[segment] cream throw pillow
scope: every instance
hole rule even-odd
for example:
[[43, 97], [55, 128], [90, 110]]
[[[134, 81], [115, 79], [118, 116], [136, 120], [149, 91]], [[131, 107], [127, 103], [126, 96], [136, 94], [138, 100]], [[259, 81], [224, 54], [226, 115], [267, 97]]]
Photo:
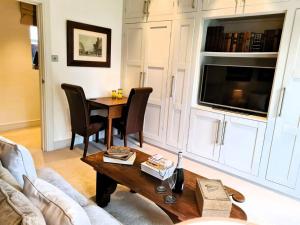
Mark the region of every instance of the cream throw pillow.
[[40, 209], [46, 221], [47, 225], [91, 225], [89, 218], [84, 210], [81, 206], [60, 190], [54, 186], [43, 180], [38, 178], [33, 181], [23, 175], [24, 181], [24, 187], [23, 191], [25, 195], [29, 198], [36, 207]]
[[3, 167], [1, 161], [0, 162], [0, 179], [4, 180], [6, 182], [10, 185], [12, 186], [19, 191], [21, 191], [21, 188], [16, 180], [13, 176], [7, 169]]
[[20, 145], [17, 144], [5, 138], [0, 136], [0, 158], [4, 167], [9, 170], [9, 171], [15, 178], [20, 186], [23, 188], [23, 184], [24, 184], [22, 175], [25, 175], [31, 179], [34, 180], [37, 176], [33, 160], [30, 153], [24, 146]]
[[45, 221], [40, 211], [27, 199], [25, 195], [18, 191], [14, 188], [4, 181], [0, 179], [0, 224], [3, 225], [46, 225]]

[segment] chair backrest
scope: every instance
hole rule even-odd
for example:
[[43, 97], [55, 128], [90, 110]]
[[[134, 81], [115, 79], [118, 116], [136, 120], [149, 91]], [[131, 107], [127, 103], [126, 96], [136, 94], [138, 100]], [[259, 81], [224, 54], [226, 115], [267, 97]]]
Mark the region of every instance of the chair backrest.
[[85, 95], [83, 90], [82, 87], [74, 85], [68, 84], [62, 84], [61, 87], [65, 92], [67, 97], [68, 102], [70, 111], [71, 122], [72, 132], [80, 133], [85, 132], [89, 124], [88, 106], [87, 103]]
[[150, 94], [152, 93], [153, 89], [149, 87], [144, 87], [146, 88], [135, 88], [131, 89], [131, 90], [125, 110], [125, 123], [127, 133], [134, 132], [142, 131], [143, 129], [144, 117], [147, 104], [149, 97]]

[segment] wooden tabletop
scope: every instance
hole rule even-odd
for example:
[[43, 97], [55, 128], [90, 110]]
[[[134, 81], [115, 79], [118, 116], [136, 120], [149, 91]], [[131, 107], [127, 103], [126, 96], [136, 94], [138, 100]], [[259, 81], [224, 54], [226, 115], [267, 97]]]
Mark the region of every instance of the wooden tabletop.
[[112, 99], [112, 97], [102, 97], [98, 98], [88, 99], [89, 102], [92, 103], [100, 105], [109, 107], [113, 106], [124, 105], [126, 104], [128, 99], [127, 97], [123, 97], [122, 99]]
[[[132, 166], [113, 164], [103, 162], [103, 152], [91, 155], [81, 160], [94, 168], [97, 172], [105, 175], [111, 178], [117, 182], [128, 187], [132, 190], [151, 200], [169, 214], [176, 216], [181, 222], [193, 218], [200, 217], [196, 201], [195, 193], [196, 183], [196, 178], [203, 178], [201, 176], [184, 169], [185, 184], [183, 193], [179, 194], [175, 194], [177, 200], [175, 204], [166, 204], [164, 201], [164, 195], [156, 193], [155, 189], [161, 182], [161, 181], [141, 171], [140, 164], [148, 159], [149, 155], [148, 155], [135, 149], [137, 156], [134, 165]], [[243, 220], [247, 220], [247, 216], [243, 210], [234, 204], [233, 205], [230, 217]], [[227, 191], [233, 198], [239, 202], [243, 202], [244, 198], [242, 194], [231, 188], [225, 187]]]

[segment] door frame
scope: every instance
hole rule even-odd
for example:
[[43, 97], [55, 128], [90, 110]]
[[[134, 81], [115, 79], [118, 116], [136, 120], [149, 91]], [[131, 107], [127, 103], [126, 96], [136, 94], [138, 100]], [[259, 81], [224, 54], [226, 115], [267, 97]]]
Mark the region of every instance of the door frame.
[[39, 63], [39, 76], [40, 98], [41, 132], [41, 147], [43, 151], [50, 151], [54, 149], [53, 136], [54, 138], [53, 129], [53, 102], [51, 86], [52, 88], [52, 82], [50, 70], [51, 59], [50, 40], [50, 27], [49, 14], [49, 0], [15, 0], [17, 1], [31, 4], [36, 5], [37, 13], [38, 39]]

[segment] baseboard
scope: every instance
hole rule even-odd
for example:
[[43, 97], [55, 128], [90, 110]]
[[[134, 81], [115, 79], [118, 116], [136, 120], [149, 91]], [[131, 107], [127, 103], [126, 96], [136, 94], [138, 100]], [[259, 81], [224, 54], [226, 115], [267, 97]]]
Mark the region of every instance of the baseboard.
[[39, 119], [37, 120], [32, 120], [19, 122], [3, 124], [0, 124], [0, 132], [1, 132], [17, 129], [32, 127], [36, 126], [40, 126], [41, 123]]

